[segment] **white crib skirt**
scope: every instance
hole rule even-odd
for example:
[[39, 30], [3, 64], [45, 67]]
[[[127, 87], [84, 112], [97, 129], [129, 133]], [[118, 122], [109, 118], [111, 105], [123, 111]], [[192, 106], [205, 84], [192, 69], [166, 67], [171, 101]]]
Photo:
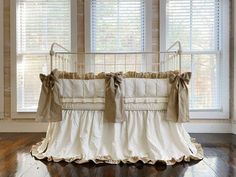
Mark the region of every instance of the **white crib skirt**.
[[106, 163], [117, 164], [121, 162], [128, 163], [134, 163], [140, 160], [145, 163], [154, 164], [158, 161], [161, 161], [169, 165], [182, 161], [189, 161], [190, 159], [199, 160], [203, 158], [203, 152], [200, 144], [197, 144], [188, 134], [181, 123], [169, 122], [163, 119], [166, 113], [165, 111], [126, 111], [127, 119], [124, 123], [108, 123], [103, 121], [103, 111], [63, 110], [63, 119], [61, 122], [51, 123], [49, 125], [46, 137], [43, 141], [33, 146], [31, 150], [32, 155], [39, 159], [47, 158], [50, 162], [52, 160], [56, 162], [63, 160], [69, 162], [84, 163], [91, 160], [97, 163]]

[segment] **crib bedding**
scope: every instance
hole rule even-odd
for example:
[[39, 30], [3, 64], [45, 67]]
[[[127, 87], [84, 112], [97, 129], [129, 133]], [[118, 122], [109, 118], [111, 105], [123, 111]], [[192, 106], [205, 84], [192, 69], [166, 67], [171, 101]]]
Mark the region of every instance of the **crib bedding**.
[[[128, 163], [134, 163], [140, 160], [149, 164], [154, 164], [158, 161], [162, 161], [168, 165], [171, 165], [181, 161], [189, 161], [190, 159], [199, 160], [203, 158], [203, 152], [200, 144], [194, 142], [185, 130], [182, 123], [167, 120], [168, 108], [171, 108], [169, 101], [170, 94], [176, 93], [175, 98], [181, 99], [189, 95], [185, 95], [178, 94], [177, 85], [182, 84], [183, 92], [186, 87], [184, 77], [175, 75], [172, 82], [167, 78], [168, 74], [162, 73], [160, 78], [142, 78], [149, 76], [157, 76], [150, 74], [139, 74], [139, 78], [132, 78], [131, 76], [136, 73], [130, 73], [128, 77], [124, 78], [121, 87], [126, 120], [120, 123], [109, 122], [104, 118], [105, 104], [105, 79], [101, 77], [91, 79], [95, 76], [90, 74], [86, 79], [81, 79], [79, 74], [74, 80], [69, 73], [66, 77], [60, 78], [53, 82], [58, 90], [58, 97], [61, 105], [62, 113], [61, 121], [53, 122], [49, 122], [46, 138], [32, 147], [31, 151], [32, 155], [39, 159], [44, 159], [57, 162], [63, 160], [69, 162], [84, 163], [91, 160], [97, 163], [106, 163], [117, 164], [121, 162]], [[172, 101], [177, 104], [176, 100]], [[52, 84], [48, 81], [48, 85]]]
[[[122, 84], [124, 96], [124, 102], [125, 110], [166, 110], [167, 106], [168, 99], [168, 95], [170, 90], [170, 85], [167, 79], [145, 79], [129, 78], [124, 79], [124, 84]], [[105, 110], [105, 90], [104, 86], [105, 82], [104, 79], [87, 80], [59, 79], [57, 85], [60, 91], [60, 97], [62, 104], [63, 109], [68, 109], [91, 110]]]
[[[124, 98], [124, 103], [155, 103], [168, 102], [168, 97], [137, 97], [133, 98]], [[62, 103], [105, 103], [105, 98], [95, 98], [97, 97], [89, 98], [81, 98], [65, 97], [61, 97], [60, 99]]]
[[[78, 103], [72, 102], [74, 103], [68, 102], [70, 103], [66, 102], [67, 103], [62, 103], [62, 109], [65, 110], [99, 110], [104, 111], [105, 109], [105, 104], [103, 103]], [[164, 103], [130, 103], [124, 104], [125, 110], [129, 111], [130, 110], [153, 110], [166, 111], [167, 107], [167, 101], [166, 103], [162, 102]]]
[[[122, 85], [123, 95], [126, 98], [136, 98], [136, 97], [140, 98], [145, 97], [143, 98], [149, 97], [153, 98], [154, 97], [166, 97], [169, 95], [171, 84], [170, 86], [169, 79], [155, 79], [133, 78], [125, 78]], [[70, 79], [59, 79], [57, 83], [56, 83], [59, 88], [60, 92], [60, 97], [67, 98], [104, 98], [105, 96], [105, 79], [84, 80]]]
[[103, 111], [91, 110], [63, 110], [63, 120], [60, 122], [51, 122], [49, 125], [46, 137], [43, 141], [38, 143], [32, 147], [31, 151], [32, 155], [39, 159], [46, 159], [49, 161], [60, 162], [58, 161], [75, 162], [80, 164], [90, 161], [97, 163], [104, 163], [117, 164], [121, 162], [126, 163], [134, 163], [138, 161], [149, 164], [154, 164], [158, 161], [164, 162], [169, 166], [181, 161], [199, 160], [203, 158], [203, 152], [200, 144], [194, 142], [185, 130], [182, 123], [177, 123], [165, 120], [166, 111], [126, 111], [127, 120], [122, 123], [108, 123], [104, 120]]
[[[153, 97], [168, 96], [167, 113], [166, 119], [170, 121], [181, 122], [185, 122], [189, 121], [188, 88], [187, 84], [188, 84], [191, 77], [191, 72], [181, 73], [171, 71], [160, 73], [144, 73], [128, 72], [124, 74], [120, 72], [116, 73], [100, 73], [97, 75], [90, 73], [81, 76], [80, 74], [63, 72], [54, 69], [48, 76], [40, 74], [40, 78], [42, 82], [41, 94], [40, 95], [36, 117], [36, 120], [44, 122], [53, 121], [62, 121], [62, 105], [60, 97], [68, 97], [75, 98], [80, 97], [85, 98], [93, 97], [93, 98], [105, 96], [105, 102], [104, 115], [110, 122], [121, 122], [125, 121], [125, 113], [124, 98], [128, 97]], [[105, 79], [105, 81], [99, 80], [96, 79]], [[63, 76], [66, 76], [66, 80]]]
[[[168, 99], [167, 97], [144, 97], [140, 98], [125, 98], [124, 101], [125, 110], [165, 110], [167, 109]], [[64, 110], [67, 109], [87, 110], [104, 110], [105, 108], [104, 102], [105, 104], [105, 99], [103, 98], [61, 98], [62, 107]]]

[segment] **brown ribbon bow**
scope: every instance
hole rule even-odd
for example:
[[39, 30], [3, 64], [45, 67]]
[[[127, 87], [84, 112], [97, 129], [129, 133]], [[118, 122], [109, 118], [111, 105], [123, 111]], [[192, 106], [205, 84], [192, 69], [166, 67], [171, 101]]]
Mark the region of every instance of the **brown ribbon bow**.
[[166, 119], [170, 121], [179, 122], [188, 122], [189, 120], [189, 105], [188, 88], [187, 83], [188, 85], [191, 77], [191, 72], [187, 72], [185, 73], [174, 75], [174, 74], [170, 76], [169, 81], [171, 84], [171, 88], [168, 102], [167, 111], [167, 115]]
[[61, 121], [62, 119], [62, 107], [60, 102], [59, 89], [56, 84], [57, 81], [56, 70], [54, 70], [48, 75], [40, 74], [40, 79], [42, 83], [41, 91], [39, 100], [38, 105], [37, 113], [36, 116], [36, 120], [42, 122], [54, 122]]
[[108, 122], [112, 122], [114, 123], [118, 122], [122, 122], [126, 120], [126, 118], [124, 108], [124, 103], [123, 99], [122, 88], [121, 83], [122, 85], [123, 76], [122, 72], [118, 72], [120, 73], [112, 73], [106, 74], [105, 79], [105, 90], [106, 88], [105, 95], [105, 104], [104, 117]]

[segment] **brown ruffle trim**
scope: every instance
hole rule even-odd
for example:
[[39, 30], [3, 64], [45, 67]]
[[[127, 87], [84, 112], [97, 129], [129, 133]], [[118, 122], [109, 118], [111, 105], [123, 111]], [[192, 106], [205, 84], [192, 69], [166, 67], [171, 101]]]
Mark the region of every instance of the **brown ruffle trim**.
[[[87, 80], [92, 79], [105, 79], [106, 75], [110, 73], [108, 73], [102, 72], [97, 74], [91, 73], [87, 73], [83, 74], [76, 72], [70, 72], [54, 70], [53, 72], [58, 78], [63, 79], [83, 79]], [[180, 72], [176, 70], [176, 71], [158, 72], [139, 72], [131, 71], [124, 73], [120, 72], [124, 78], [153, 78], [151, 79], [160, 78], [168, 78], [173, 75], [178, 75], [179, 73]]]
[[194, 144], [197, 149], [197, 153], [194, 157], [193, 155], [187, 156], [183, 156], [179, 158], [178, 159], [174, 158], [167, 160], [155, 160], [144, 157], [132, 156], [122, 160], [114, 160], [109, 156], [97, 156], [93, 159], [88, 160], [84, 160], [82, 156], [77, 156], [69, 158], [58, 158], [50, 156], [48, 157], [44, 156], [43, 154], [38, 152], [38, 147], [43, 143], [41, 142], [37, 143], [37, 144], [32, 146], [31, 151], [30, 151], [32, 155], [33, 156], [39, 160], [46, 159], [49, 161], [58, 162], [62, 161], [69, 162], [69, 163], [74, 162], [80, 164], [86, 163], [90, 161], [92, 161], [96, 164], [103, 163], [114, 164], [118, 164], [122, 162], [125, 163], [138, 163], [136, 162], [141, 161], [145, 164], [149, 164], [153, 165], [158, 162], [165, 163], [163, 164], [169, 165], [173, 165], [176, 163], [181, 162], [183, 161], [188, 162], [191, 160], [202, 160], [204, 156], [203, 150], [201, 144], [197, 143], [194, 138], [191, 138], [192, 143]]

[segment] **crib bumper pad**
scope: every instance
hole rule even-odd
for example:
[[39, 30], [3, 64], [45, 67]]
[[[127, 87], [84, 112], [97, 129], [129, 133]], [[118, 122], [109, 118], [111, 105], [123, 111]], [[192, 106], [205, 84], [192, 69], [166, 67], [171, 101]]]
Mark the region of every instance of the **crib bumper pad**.
[[[120, 119], [124, 112], [124, 110], [150, 110], [167, 111], [167, 115], [166, 119], [170, 121], [181, 122], [185, 122], [189, 120], [188, 93], [188, 89], [187, 85], [191, 77], [191, 73], [185, 73], [181, 74], [170, 74], [168, 78], [124, 78], [116, 87], [120, 91], [117, 99], [116, 91], [114, 89], [109, 99], [109, 100], [114, 102], [114, 98], [116, 98], [118, 103], [121, 107], [117, 110], [113, 111], [113, 118], [109, 121], [117, 122], [121, 122], [125, 119]], [[107, 104], [108, 107], [106, 108], [107, 99], [106, 98], [107, 91], [106, 87], [108, 82], [103, 79], [91, 79], [87, 80], [83, 79], [70, 79], [58, 78], [57, 72], [51, 73], [57, 77], [54, 87], [50, 90], [59, 92], [55, 94], [60, 98], [61, 109], [73, 109], [96, 110], [102, 110], [106, 113], [106, 109], [110, 109], [111, 107], [111, 103]], [[51, 115], [43, 119], [42, 114], [39, 116], [42, 111], [38, 109], [37, 116], [39, 121], [59, 121], [56, 119], [50, 119]], [[42, 107], [41, 95], [38, 107]], [[50, 96], [47, 92], [42, 93], [45, 97]], [[118, 110], [120, 118], [116, 119], [116, 114]], [[52, 109], [53, 105], [48, 105], [48, 110]], [[115, 107], [115, 103], [112, 106]], [[110, 113], [106, 115], [112, 115]], [[114, 79], [113, 84], [114, 86]]]

